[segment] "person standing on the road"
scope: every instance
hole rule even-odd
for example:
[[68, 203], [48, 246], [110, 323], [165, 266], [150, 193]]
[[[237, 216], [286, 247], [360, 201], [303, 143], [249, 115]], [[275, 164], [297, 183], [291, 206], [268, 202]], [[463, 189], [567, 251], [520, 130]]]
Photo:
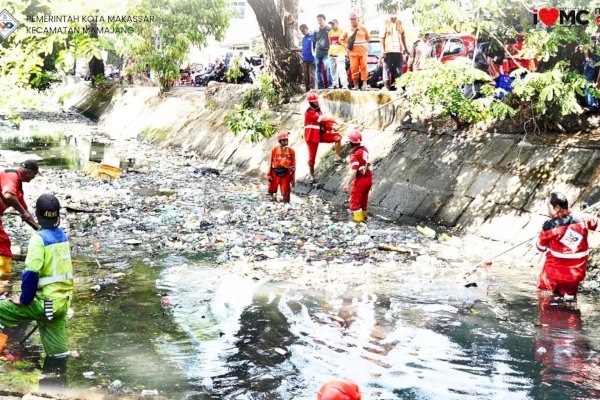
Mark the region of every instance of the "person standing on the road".
[[303, 35], [301, 49], [293, 49], [302, 52], [302, 58], [303, 62], [302, 64], [304, 77], [305, 91], [308, 92], [315, 89], [315, 60], [313, 52], [313, 45], [314, 37], [312, 33], [310, 33], [306, 24], [302, 24], [299, 28]]
[[290, 202], [291, 187], [295, 187], [295, 172], [296, 168], [295, 153], [293, 149], [288, 146], [289, 140], [289, 133], [281, 131], [278, 136], [279, 145], [274, 147], [271, 152], [270, 165], [267, 175], [269, 182], [268, 192], [273, 199], [276, 200], [278, 187], [282, 195], [284, 203]]
[[346, 53], [346, 48], [340, 41], [343, 31], [339, 26], [338, 19], [333, 19], [328, 23], [331, 25], [331, 29], [328, 34], [329, 40], [329, 54], [331, 74], [334, 89], [339, 87], [346, 89], [348, 88], [348, 82], [346, 68], [346, 61], [345, 57]]
[[36, 216], [42, 229], [32, 234], [29, 243], [27, 255], [25, 262], [26, 267], [22, 275], [22, 291], [20, 296], [15, 295], [8, 299], [0, 302], [0, 325], [12, 326], [29, 321], [35, 321], [39, 330], [43, 347], [48, 357], [61, 358], [69, 356], [66, 338], [66, 318], [73, 296], [73, 275], [70, 248], [70, 244], [66, 235], [59, 227], [60, 220], [59, 216], [60, 204], [57, 198], [50, 194], [43, 194], [36, 200]]
[[[0, 199], [0, 215], [1, 217], [8, 208], [13, 207], [21, 216], [22, 220], [37, 230], [39, 226], [28, 210], [24, 197], [23, 187], [22, 186], [23, 182], [30, 182], [39, 173], [39, 166], [35, 160], [27, 160], [22, 163], [18, 169], [8, 169], [0, 172], [0, 188], [1, 192]], [[10, 274], [12, 270], [12, 262], [11, 241], [4, 229], [0, 219], [0, 273]]]
[[348, 139], [351, 145], [350, 158], [350, 164], [351, 168], [355, 173], [349, 191], [350, 192], [349, 207], [353, 214], [355, 222], [363, 222], [367, 217], [367, 207], [369, 192], [372, 186], [372, 174], [369, 161], [369, 154], [367, 148], [361, 145], [362, 139], [362, 135], [360, 131], [356, 129], [350, 133]]
[[359, 24], [359, 18], [357, 13], [352, 10], [350, 17], [351, 27], [349, 31], [345, 31], [340, 39], [341, 43], [347, 47], [349, 51], [350, 65], [352, 79], [353, 89], [359, 89], [359, 79], [362, 83], [361, 90], [367, 90], [368, 71], [367, 67], [368, 47], [370, 37], [367, 28]]
[[568, 201], [563, 193], [550, 193], [547, 199], [548, 214], [553, 218], [544, 223], [536, 244], [538, 250], [546, 253], [546, 259], [540, 275], [538, 285], [540, 289], [550, 291], [558, 295], [573, 296], [577, 294], [579, 282], [585, 279], [589, 249], [587, 238], [588, 230], [599, 230], [599, 222], [597, 218], [589, 215], [572, 213], [568, 208]]
[[385, 88], [389, 90], [390, 88], [395, 87], [395, 80], [401, 76], [403, 63], [403, 54], [408, 54], [404, 30], [402, 22], [397, 17], [397, 9], [395, 6], [390, 9], [390, 16], [386, 18], [382, 32], [381, 41], [382, 49], [381, 56], [386, 64], [389, 72], [388, 77], [385, 77]]
[[329, 51], [329, 36], [328, 36], [330, 29], [326, 24], [326, 18], [324, 14], [319, 14], [317, 17], [319, 28], [314, 33], [315, 63], [317, 78], [318, 89], [326, 89], [332, 86], [332, 82], [328, 53]]
[[425, 68], [425, 63], [428, 59], [432, 58], [432, 52], [433, 50], [431, 45], [429, 42], [429, 33], [421, 34], [421, 39], [414, 43], [409, 63], [409, 67], [412, 71], [416, 71], [421, 70]]
[[317, 93], [311, 91], [307, 96], [309, 107], [305, 113], [304, 132], [305, 140], [307, 144], [309, 156], [308, 161], [311, 183], [316, 183], [314, 167], [319, 143], [335, 143], [335, 156], [334, 163], [343, 164], [341, 157], [341, 136], [338, 132], [333, 132], [333, 125], [335, 121], [331, 118], [325, 117], [320, 110]]

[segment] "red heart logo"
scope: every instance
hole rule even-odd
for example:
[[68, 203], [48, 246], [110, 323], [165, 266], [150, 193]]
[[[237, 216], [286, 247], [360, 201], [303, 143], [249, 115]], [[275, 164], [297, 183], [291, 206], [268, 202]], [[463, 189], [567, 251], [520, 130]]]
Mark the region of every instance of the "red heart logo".
[[595, 18], [595, 23], [597, 27], [600, 27], [600, 15], [597, 15]]
[[558, 18], [559, 17], [559, 13], [558, 9], [554, 8], [546, 9], [548, 8], [543, 8], [538, 11], [539, 19], [548, 27], [554, 24]]

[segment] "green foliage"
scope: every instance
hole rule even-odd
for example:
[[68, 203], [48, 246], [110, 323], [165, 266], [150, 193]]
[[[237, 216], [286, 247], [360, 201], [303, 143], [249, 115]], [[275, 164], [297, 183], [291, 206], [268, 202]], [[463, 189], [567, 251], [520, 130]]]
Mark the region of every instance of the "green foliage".
[[226, 78], [228, 82], [232, 83], [236, 83], [238, 78], [240, 78], [244, 75], [240, 68], [240, 57], [238, 56], [234, 56], [231, 60], [229, 65], [229, 69], [226, 73]]
[[583, 76], [567, 70], [567, 64], [564, 62], [560, 62], [552, 69], [543, 73], [538, 73], [528, 74], [522, 79], [515, 79], [513, 86], [513, 92], [509, 97], [511, 103], [523, 111], [533, 109], [539, 121], [549, 118], [559, 114], [564, 116], [572, 114], [577, 114], [583, 111], [578, 102], [578, 96], [583, 96], [585, 88], [590, 86], [590, 83], [585, 80]]
[[472, 67], [471, 62], [466, 59], [458, 59], [442, 64], [437, 64], [435, 60], [429, 60], [429, 69], [406, 73], [398, 81], [397, 85], [405, 87], [410, 109], [417, 114], [437, 114], [456, 117], [465, 122], [474, 123], [485, 121], [495, 117], [505, 117], [512, 114], [513, 110], [506, 106], [498, 103], [493, 97], [492, 87], [482, 90], [485, 95], [482, 99], [469, 100], [465, 95], [462, 89], [465, 85], [471, 84], [476, 80], [486, 81], [490, 78], [484, 73]]
[[104, 88], [109, 82], [107, 78], [105, 76], [101, 75], [96, 75], [92, 77], [92, 79], [97, 88]]
[[261, 93], [259, 88], [252, 88], [243, 93], [242, 97], [242, 101], [241, 105], [246, 109], [255, 107], [260, 100], [261, 98]]
[[266, 74], [262, 74], [259, 78], [259, 89], [261, 98], [266, 101], [269, 106], [275, 106], [279, 105], [281, 101], [281, 97], [274, 84], [273, 83], [273, 78]]
[[225, 122], [227, 126], [236, 137], [241, 132], [248, 132], [246, 139], [252, 143], [257, 143], [264, 139], [269, 137], [274, 134], [277, 128], [275, 124], [271, 121], [265, 113], [256, 113], [256, 111], [244, 109], [242, 105], [238, 105], [235, 110], [225, 116]]
[[151, 15], [155, 17], [155, 22], [145, 22], [137, 26], [136, 33], [119, 36], [120, 43], [115, 46], [119, 55], [132, 55], [136, 71], [143, 70], [148, 64], [157, 77], [163, 91], [169, 90], [173, 83], [179, 76], [179, 67], [185, 60], [189, 53], [190, 45], [203, 46], [207, 44], [207, 38], [212, 35], [218, 40], [222, 39], [227, 26], [230, 13], [227, 0], [143, 0], [139, 5], [135, 6], [130, 10], [130, 14], [145, 15]]
[[218, 105], [218, 103], [213, 99], [207, 99], [206, 102], [205, 107], [210, 111], [214, 111], [217, 109]]
[[271, 107], [276, 107], [281, 103], [282, 97], [273, 84], [273, 79], [269, 76], [265, 74], [261, 74], [259, 77], [259, 86], [248, 90], [242, 95], [242, 107], [246, 109], [257, 107], [258, 103], [262, 101], [266, 102]]

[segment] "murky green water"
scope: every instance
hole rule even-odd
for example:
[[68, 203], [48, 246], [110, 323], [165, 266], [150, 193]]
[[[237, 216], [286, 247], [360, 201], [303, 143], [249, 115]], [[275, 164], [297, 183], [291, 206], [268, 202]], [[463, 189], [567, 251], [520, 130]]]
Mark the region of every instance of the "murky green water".
[[[328, 290], [305, 290], [291, 282], [270, 282], [232, 276], [211, 266], [211, 259], [201, 254], [193, 259], [174, 256], [156, 259], [140, 251], [124, 251], [102, 256], [99, 268], [91, 250], [75, 268], [78, 278], [100, 278], [100, 291], [88, 290], [92, 283], [78, 286], [74, 317], [69, 321], [70, 347], [79, 351], [80, 357], [68, 360], [64, 388], [104, 391], [111, 381], [122, 380], [126, 394], [155, 389], [167, 398], [214, 399], [314, 399], [318, 387], [330, 377], [349, 377], [360, 384], [365, 399], [583, 399], [600, 398], [600, 311], [598, 295], [581, 294], [575, 306], [536, 297], [534, 271], [497, 264], [488, 275], [478, 277], [478, 288], [467, 289], [451, 270], [428, 275], [399, 264], [397, 284], [372, 283], [367, 291], [346, 290], [333, 297]], [[102, 147], [106, 156], [109, 145], [84, 144], [65, 132], [52, 136], [1, 137], [0, 149], [37, 153], [50, 165], [74, 169]], [[23, 347], [15, 346], [12, 353], [32, 363], [15, 370], [5, 363], [0, 385], [11, 388], [36, 388], [43, 358], [37, 333]], [[128, 276], [119, 282], [102, 280], [119, 271]], [[161, 307], [161, 296], [169, 297], [170, 305], [166, 310]], [[206, 388], [209, 377], [212, 381], [212, 391]]]

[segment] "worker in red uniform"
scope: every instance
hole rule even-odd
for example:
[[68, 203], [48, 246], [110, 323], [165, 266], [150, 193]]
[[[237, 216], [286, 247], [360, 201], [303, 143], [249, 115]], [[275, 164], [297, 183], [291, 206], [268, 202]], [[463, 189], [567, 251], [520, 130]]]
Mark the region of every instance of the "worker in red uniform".
[[288, 146], [289, 140], [289, 133], [281, 131], [278, 135], [279, 145], [274, 147], [271, 152], [270, 165], [267, 175], [269, 182], [268, 193], [276, 200], [278, 188], [280, 189], [283, 198], [283, 202], [288, 203], [290, 202], [291, 187], [295, 186], [295, 171], [296, 167], [295, 154], [294, 150]]
[[[24, 199], [24, 194], [22, 184], [24, 182], [29, 182], [39, 173], [39, 166], [35, 160], [27, 160], [22, 163], [18, 169], [8, 169], [0, 172], [0, 215], [1, 217], [8, 208], [12, 207], [20, 214], [23, 221], [37, 230], [41, 228], [29, 211], [26, 203]], [[0, 221], [0, 273], [5, 274], [11, 273], [12, 269], [12, 262], [11, 241], [4, 229]]]
[[545, 222], [536, 242], [537, 249], [546, 253], [546, 259], [539, 280], [539, 289], [548, 290], [558, 295], [564, 295], [565, 299], [572, 298], [577, 294], [579, 282], [585, 279], [589, 249], [587, 238], [588, 230], [598, 230], [598, 218], [589, 215], [572, 213], [568, 208], [568, 201], [563, 193], [551, 193], [547, 200], [548, 211], [552, 219]]
[[333, 124], [336, 122], [331, 118], [325, 117], [320, 110], [317, 93], [311, 92], [306, 96], [309, 103], [309, 107], [305, 113], [304, 134], [308, 149], [309, 157], [308, 162], [311, 180], [311, 184], [316, 182], [314, 168], [319, 143], [335, 143], [335, 154], [334, 163], [339, 164], [343, 163], [341, 156], [341, 136], [338, 132], [333, 132]]
[[325, 383], [319, 390], [317, 396], [317, 400], [361, 400], [362, 397], [359, 386], [354, 382], [346, 379], [336, 379]]
[[372, 185], [372, 174], [369, 161], [369, 154], [367, 148], [361, 145], [362, 139], [362, 135], [360, 131], [356, 129], [350, 133], [348, 139], [351, 145], [350, 158], [350, 165], [352, 170], [355, 174], [351, 183], [349, 205], [350, 210], [353, 212], [355, 222], [363, 222], [367, 217], [367, 207], [369, 192]]

